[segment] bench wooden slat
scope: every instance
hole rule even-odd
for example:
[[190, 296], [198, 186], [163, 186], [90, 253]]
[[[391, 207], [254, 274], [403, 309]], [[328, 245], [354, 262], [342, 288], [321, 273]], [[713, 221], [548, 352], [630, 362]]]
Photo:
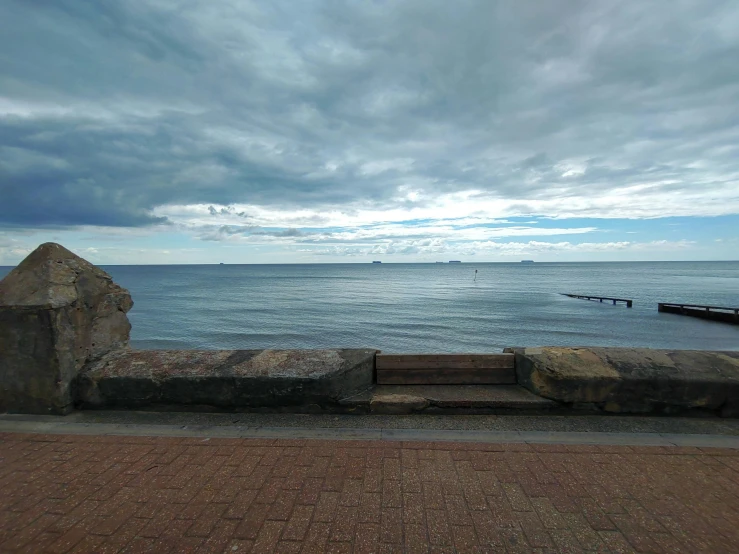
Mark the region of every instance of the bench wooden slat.
[[516, 384], [516, 377], [514, 369], [503, 370], [463, 369], [377, 369], [377, 384], [386, 384], [413, 385], [420, 384]]
[[450, 370], [473, 369], [510, 369], [514, 367], [514, 354], [377, 354], [376, 359], [376, 366], [377, 370], [384, 369], [409, 370], [414, 369], [446, 369]]

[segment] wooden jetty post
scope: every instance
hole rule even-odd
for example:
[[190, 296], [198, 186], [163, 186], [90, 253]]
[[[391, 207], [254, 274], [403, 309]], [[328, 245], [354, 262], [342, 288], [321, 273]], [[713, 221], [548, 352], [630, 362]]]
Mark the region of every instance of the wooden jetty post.
[[673, 303], [658, 303], [658, 311], [661, 312], [689, 316], [709, 320], [735, 324], [739, 324], [739, 308], [719, 307], [715, 306], [697, 305]]
[[599, 296], [587, 295], [567, 294], [565, 293], [564, 295], [571, 298], [582, 299], [601, 302], [606, 301], [612, 301], [613, 305], [615, 305], [620, 302], [625, 303], [627, 308], [632, 308], [634, 302], [630, 299], [625, 299], [609, 297], [603, 297]]

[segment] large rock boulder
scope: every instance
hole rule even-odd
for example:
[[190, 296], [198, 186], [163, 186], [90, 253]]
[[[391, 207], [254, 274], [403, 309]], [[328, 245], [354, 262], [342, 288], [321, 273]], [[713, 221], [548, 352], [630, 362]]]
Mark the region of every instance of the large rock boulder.
[[675, 351], [634, 348], [578, 348], [547, 347], [543, 348], [515, 348], [517, 378], [519, 383], [538, 395], [575, 407], [591, 408], [618, 413], [677, 413], [696, 409], [734, 417], [739, 416], [739, 352]]
[[108, 274], [58, 244], [46, 243], [40, 246], [7, 275], [0, 283], [0, 411], [20, 413], [67, 413], [74, 404], [73, 381], [83, 366], [114, 350], [128, 347], [130, 327], [126, 314], [133, 304], [128, 291], [115, 284]]

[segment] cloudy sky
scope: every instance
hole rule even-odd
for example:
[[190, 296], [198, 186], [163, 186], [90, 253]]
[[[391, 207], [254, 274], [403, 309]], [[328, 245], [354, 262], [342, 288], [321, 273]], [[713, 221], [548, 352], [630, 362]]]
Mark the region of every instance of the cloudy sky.
[[258, 1], [254, 0], [3, 0], [0, 4], [0, 265], [14, 264], [40, 242], [56, 240], [97, 263], [287, 263], [462, 260], [493, 261], [739, 259], [739, 2], [711, 0], [529, 0]]

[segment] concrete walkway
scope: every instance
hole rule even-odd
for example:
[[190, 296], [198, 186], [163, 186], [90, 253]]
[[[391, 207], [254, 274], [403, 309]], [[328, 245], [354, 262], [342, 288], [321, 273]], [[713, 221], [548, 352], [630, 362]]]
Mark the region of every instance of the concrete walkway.
[[317, 415], [283, 414], [104, 411], [81, 411], [67, 416], [0, 415], [0, 431], [34, 433], [231, 438], [285, 438], [351, 440], [389, 440], [526, 443], [606, 444], [739, 448], [739, 419], [600, 416], [558, 416], [422, 415], [400, 416], [362, 415]]
[[10, 421], [0, 418], [0, 432], [113, 436], [184, 437], [219, 438], [317, 439], [328, 440], [367, 440], [496, 443], [555, 444], [594, 445], [669, 446], [728, 448], [739, 449], [739, 436], [710, 434], [627, 432], [526, 431], [498, 431], [443, 429], [328, 428], [302, 427], [249, 427], [237, 425], [226, 426], [147, 424], [119, 424], [34, 421]]
[[[148, 414], [144, 413], [79, 413], [68, 418], [0, 415], [0, 552], [106, 553], [111, 552], [582, 552], [739, 552], [739, 438], [731, 421], [611, 418], [581, 421], [537, 420], [542, 431], [527, 430], [522, 421], [501, 419], [493, 430], [464, 429], [466, 418], [418, 419], [416, 428], [381, 425], [385, 418], [354, 419], [352, 429], [339, 417], [331, 428], [310, 416], [299, 418], [303, 426], [278, 425], [296, 421], [267, 414], [248, 414], [238, 423], [225, 424], [234, 414]], [[332, 441], [304, 438], [323, 435]], [[610, 431], [594, 430], [607, 424]]]
[[14, 415], [0, 414], [0, 423], [24, 421], [37, 422], [96, 424], [144, 424], [186, 426], [227, 427], [237, 426], [250, 428], [281, 427], [323, 429], [341, 428], [362, 429], [398, 429], [516, 431], [546, 431], [676, 433], [734, 435], [739, 437], [739, 418], [695, 417], [661, 417], [606, 415], [449, 415], [434, 414], [388, 415], [325, 414], [204, 412], [91, 410], [74, 412], [65, 416]]

